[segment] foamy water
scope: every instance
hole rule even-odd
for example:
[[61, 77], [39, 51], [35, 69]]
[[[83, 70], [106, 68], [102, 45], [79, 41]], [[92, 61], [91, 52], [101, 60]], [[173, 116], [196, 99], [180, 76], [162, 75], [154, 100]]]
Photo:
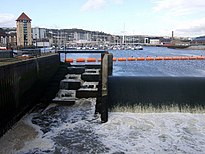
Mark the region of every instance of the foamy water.
[[99, 117], [94, 115], [95, 107], [95, 99], [79, 100], [74, 106], [60, 106], [53, 104], [43, 111], [41, 112], [37, 111], [27, 115], [13, 127], [13, 129], [6, 133], [0, 140], [0, 153], [15, 153], [19, 154], [50, 153], [71, 153], [75, 154], [78, 153], [82, 154], [87, 153], [126, 153], [130, 154], [139, 153], [187, 153], [202, 154], [205, 150], [205, 114], [177, 113], [137, 113], [109, 112], [109, 122], [102, 124]]

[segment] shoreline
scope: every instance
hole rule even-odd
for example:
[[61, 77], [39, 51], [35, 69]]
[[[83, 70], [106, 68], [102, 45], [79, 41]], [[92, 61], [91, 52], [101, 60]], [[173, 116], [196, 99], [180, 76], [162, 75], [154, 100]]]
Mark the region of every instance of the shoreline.
[[200, 45], [194, 46], [192, 45], [184, 49], [195, 50], [205, 50], [205, 45]]

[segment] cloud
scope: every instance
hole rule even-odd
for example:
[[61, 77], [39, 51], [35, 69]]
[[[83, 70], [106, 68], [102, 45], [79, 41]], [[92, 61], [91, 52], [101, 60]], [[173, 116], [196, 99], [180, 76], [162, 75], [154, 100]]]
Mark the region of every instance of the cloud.
[[107, 5], [109, 1], [110, 2], [116, 4], [123, 4], [124, 0], [87, 0], [85, 4], [81, 7], [81, 11], [83, 11], [96, 10], [102, 8], [106, 6], [106, 3]]
[[15, 16], [12, 14], [0, 14], [0, 26], [3, 27], [10, 27], [15, 25]]
[[192, 22], [183, 22], [178, 25], [177, 24], [176, 31], [177, 32], [182, 35], [187, 34], [194, 36], [200, 35], [204, 35], [205, 33], [205, 16], [204, 18], [196, 19], [197, 20], [192, 20]]
[[106, 0], [87, 0], [87, 2], [81, 7], [81, 11], [95, 10], [100, 8], [104, 6], [106, 2]]
[[153, 7], [154, 11], [158, 12], [161, 11], [166, 11], [173, 15], [177, 15], [175, 16], [190, 14], [196, 12], [203, 11], [205, 7], [205, 1], [203, 0], [179, 0], [175, 1], [171, 0], [153, 0], [152, 2], [155, 6]]

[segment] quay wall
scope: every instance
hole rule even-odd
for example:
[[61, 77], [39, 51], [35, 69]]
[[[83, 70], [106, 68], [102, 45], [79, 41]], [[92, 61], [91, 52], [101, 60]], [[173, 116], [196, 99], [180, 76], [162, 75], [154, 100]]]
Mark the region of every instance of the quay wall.
[[187, 48], [185, 49], [194, 50], [205, 50], [205, 45], [199, 45], [193, 46], [194, 45], [190, 46]]
[[109, 108], [112, 109], [118, 106], [118, 107], [122, 106], [124, 107], [129, 106], [133, 106], [138, 105], [142, 107], [146, 107], [151, 105], [153, 107], [159, 108], [163, 106], [177, 106], [180, 108], [187, 107], [187, 106], [192, 108], [197, 107], [205, 107], [205, 77], [130, 77], [122, 76], [118, 77], [114, 76], [110, 76], [108, 79], [108, 100]]
[[0, 66], [0, 136], [15, 122], [15, 118], [18, 118], [23, 112], [37, 103], [51, 78], [56, 72], [59, 66], [60, 62], [59, 56], [58, 54], [48, 55], [21, 61], [5, 65]]

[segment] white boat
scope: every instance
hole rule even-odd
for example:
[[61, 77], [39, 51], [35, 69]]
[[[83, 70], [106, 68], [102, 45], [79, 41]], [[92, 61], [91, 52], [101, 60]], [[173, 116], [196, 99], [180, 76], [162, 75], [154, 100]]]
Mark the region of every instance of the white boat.
[[134, 50], [143, 50], [143, 47], [141, 46], [136, 46], [135, 45]]

